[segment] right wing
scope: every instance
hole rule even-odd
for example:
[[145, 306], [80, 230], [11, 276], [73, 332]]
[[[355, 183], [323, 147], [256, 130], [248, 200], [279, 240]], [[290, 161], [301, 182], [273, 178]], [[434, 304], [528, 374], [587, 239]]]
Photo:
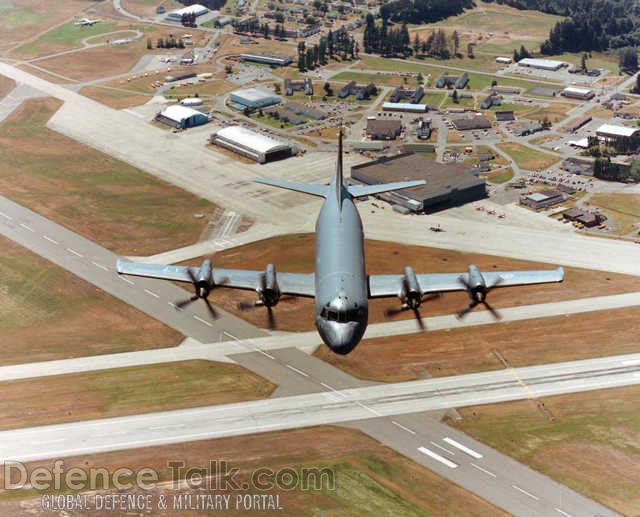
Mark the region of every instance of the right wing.
[[[117, 264], [118, 273], [123, 274], [192, 283], [192, 277], [197, 277], [201, 270], [201, 267], [152, 264], [131, 262], [118, 259]], [[213, 281], [216, 286], [248, 290], [258, 290], [265, 271], [240, 270], [232, 269], [212, 268]], [[304, 297], [315, 297], [314, 274], [283, 273], [277, 272], [276, 277], [278, 286], [282, 294], [286, 294]]]
[[308, 184], [265, 178], [254, 178], [253, 181], [264, 184], [304, 193], [321, 197], [327, 197], [328, 185], [314, 184]]
[[408, 188], [425, 184], [426, 180], [412, 180], [414, 181], [395, 182], [382, 184], [368, 185], [351, 185], [347, 187], [348, 191], [354, 198], [377, 194], [400, 189]]
[[[554, 270], [537, 270], [523, 271], [491, 272], [481, 273], [487, 286], [493, 285], [497, 282], [496, 288], [519, 285], [526, 285], [544, 283], [561, 282], [564, 277], [564, 271], [561, 267]], [[457, 291], [466, 289], [460, 278], [469, 281], [469, 273], [449, 273], [415, 274], [422, 294], [438, 292]], [[404, 275], [369, 275], [369, 290], [371, 298], [400, 296], [403, 288]]]

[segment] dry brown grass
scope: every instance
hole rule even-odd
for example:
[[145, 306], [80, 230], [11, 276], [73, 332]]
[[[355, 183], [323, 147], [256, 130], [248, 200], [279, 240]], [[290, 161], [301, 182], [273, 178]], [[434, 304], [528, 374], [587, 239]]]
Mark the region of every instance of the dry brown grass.
[[81, 89], [80, 94], [106, 105], [115, 109], [123, 109], [144, 104], [151, 99], [150, 95], [141, 94], [97, 86], [88, 86]]
[[5, 76], [0, 75], [0, 99], [6, 97], [16, 86], [15, 81]]
[[[282, 510], [277, 514], [288, 516], [316, 515], [320, 511], [333, 515], [358, 515], [365, 511], [373, 515], [401, 515], [409, 517], [424, 515], [445, 516], [449, 515], [500, 516], [505, 514], [480, 498], [363, 434], [354, 430], [325, 426], [171, 445], [73, 458], [65, 460], [65, 468], [79, 467], [83, 469], [103, 467], [112, 472], [125, 465], [135, 471], [145, 467], [154, 468], [160, 475], [162, 481], [172, 479], [168, 463], [174, 461], [184, 461], [187, 467], [202, 468], [205, 476], [210, 472], [210, 461], [228, 460], [229, 469], [236, 467], [241, 470], [234, 479], [241, 484], [251, 481], [251, 474], [262, 466], [276, 472], [283, 468], [331, 468], [335, 473], [335, 490], [270, 490], [268, 494], [279, 494]], [[21, 489], [19, 494], [2, 494], [0, 511], [16, 514], [40, 508], [40, 494]], [[162, 493], [171, 499], [175, 493], [195, 493], [191, 490], [174, 491], [167, 488], [155, 488], [151, 493], [157, 497]], [[53, 460], [28, 464], [29, 471], [41, 465], [52, 469]], [[11, 497], [25, 497], [34, 496], [33, 501], [25, 502], [12, 501]], [[230, 493], [233, 504], [235, 493], [216, 490], [216, 493]], [[183, 515], [169, 510], [168, 515]], [[258, 493], [250, 488], [246, 493]], [[268, 514], [275, 512], [254, 512]]]
[[0, 259], [0, 285], [2, 292], [0, 299], [0, 332], [2, 344], [0, 348], [0, 364], [13, 364], [150, 349], [176, 346], [181, 340], [180, 334], [134, 308], [114, 298], [84, 281], [8, 240], [0, 237], [2, 253]]

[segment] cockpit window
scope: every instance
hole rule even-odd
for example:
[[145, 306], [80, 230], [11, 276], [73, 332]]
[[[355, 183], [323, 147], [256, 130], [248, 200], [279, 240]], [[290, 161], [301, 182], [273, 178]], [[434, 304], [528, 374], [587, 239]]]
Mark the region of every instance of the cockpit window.
[[360, 321], [364, 313], [362, 308], [358, 308], [345, 310], [337, 310], [331, 308], [323, 307], [320, 314], [321, 317], [329, 321], [336, 321], [342, 323], [353, 321]]

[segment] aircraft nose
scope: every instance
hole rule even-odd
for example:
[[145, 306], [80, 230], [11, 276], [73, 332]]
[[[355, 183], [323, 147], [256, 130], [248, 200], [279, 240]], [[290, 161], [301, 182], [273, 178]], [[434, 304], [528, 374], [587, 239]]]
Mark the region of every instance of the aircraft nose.
[[351, 323], [333, 324], [332, 333], [333, 335], [329, 347], [336, 353], [343, 355], [345, 355], [352, 351], [361, 339], [362, 335], [357, 324]]

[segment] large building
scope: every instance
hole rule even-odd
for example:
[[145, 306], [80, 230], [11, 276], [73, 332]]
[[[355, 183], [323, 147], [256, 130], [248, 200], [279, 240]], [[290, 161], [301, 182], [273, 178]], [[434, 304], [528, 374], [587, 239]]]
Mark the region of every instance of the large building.
[[214, 144], [233, 151], [258, 162], [263, 163], [289, 157], [292, 152], [291, 146], [272, 137], [258, 133], [241, 126], [229, 126], [218, 131], [212, 136], [211, 141]]
[[561, 91], [561, 95], [568, 98], [572, 98], [584, 100], [589, 100], [595, 96], [595, 92], [589, 88], [585, 88], [570, 86]]
[[252, 53], [244, 53], [240, 55], [241, 59], [244, 61], [256, 62], [276, 66], [287, 66], [293, 62], [293, 56], [285, 54], [264, 52], [256, 52]]
[[470, 130], [489, 129], [491, 126], [491, 121], [486, 117], [482, 115], [476, 115], [468, 117], [465, 116], [453, 119], [452, 122], [456, 130], [461, 131]]
[[427, 182], [423, 185], [382, 194], [380, 197], [394, 204], [398, 204], [414, 212], [432, 212], [459, 205], [486, 197], [485, 181], [470, 173], [471, 168], [468, 164], [460, 163], [445, 164], [426, 159], [423, 155], [410, 153], [389, 157], [384, 157], [371, 162], [351, 167], [351, 179], [357, 182], [370, 185], [390, 182], [423, 179]]
[[178, 105], [172, 105], [165, 108], [163, 111], [156, 115], [155, 120], [170, 126], [177, 128], [184, 129], [204, 124], [210, 121], [206, 114], [186, 106]]
[[626, 126], [622, 126], [609, 124], [604, 124], [596, 129], [596, 136], [607, 139], [612, 139], [624, 137], [630, 137], [637, 133], [640, 129]]
[[194, 4], [177, 10], [172, 11], [168, 13], [166, 18], [170, 21], [181, 22], [183, 14], [195, 14], [196, 17], [206, 14], [209, 10], [208, 8], [202, 5], [198, 4]]
[[398, 119], [385, 119], [367, 118], [366, 134], [373, 140], [393, 140], [401, 134], [402, 130], [402, 122]]
[[258, 88], [248, 88], [246, 89], [241, 89], [230, 93], [230, 99], [232, 102], [241, 106], [256, 109], [277, 104], [281, 102], [281, 98], [277, 95], [265, 90]]
[[425, 104], [416, 104], [397, 102], [399, 103], [389, 102], [384, 102], [382, 107], [383, 111], [407, 112], [424, 113], [428, 111], [428, 106]]
[[533, 68], [550, 71], [556, 71], [565, 66], [567, 66], [565, 62], [554, 60], [541, 59], [531, 58], [524, 58], [517, 62], [519, 66]]

